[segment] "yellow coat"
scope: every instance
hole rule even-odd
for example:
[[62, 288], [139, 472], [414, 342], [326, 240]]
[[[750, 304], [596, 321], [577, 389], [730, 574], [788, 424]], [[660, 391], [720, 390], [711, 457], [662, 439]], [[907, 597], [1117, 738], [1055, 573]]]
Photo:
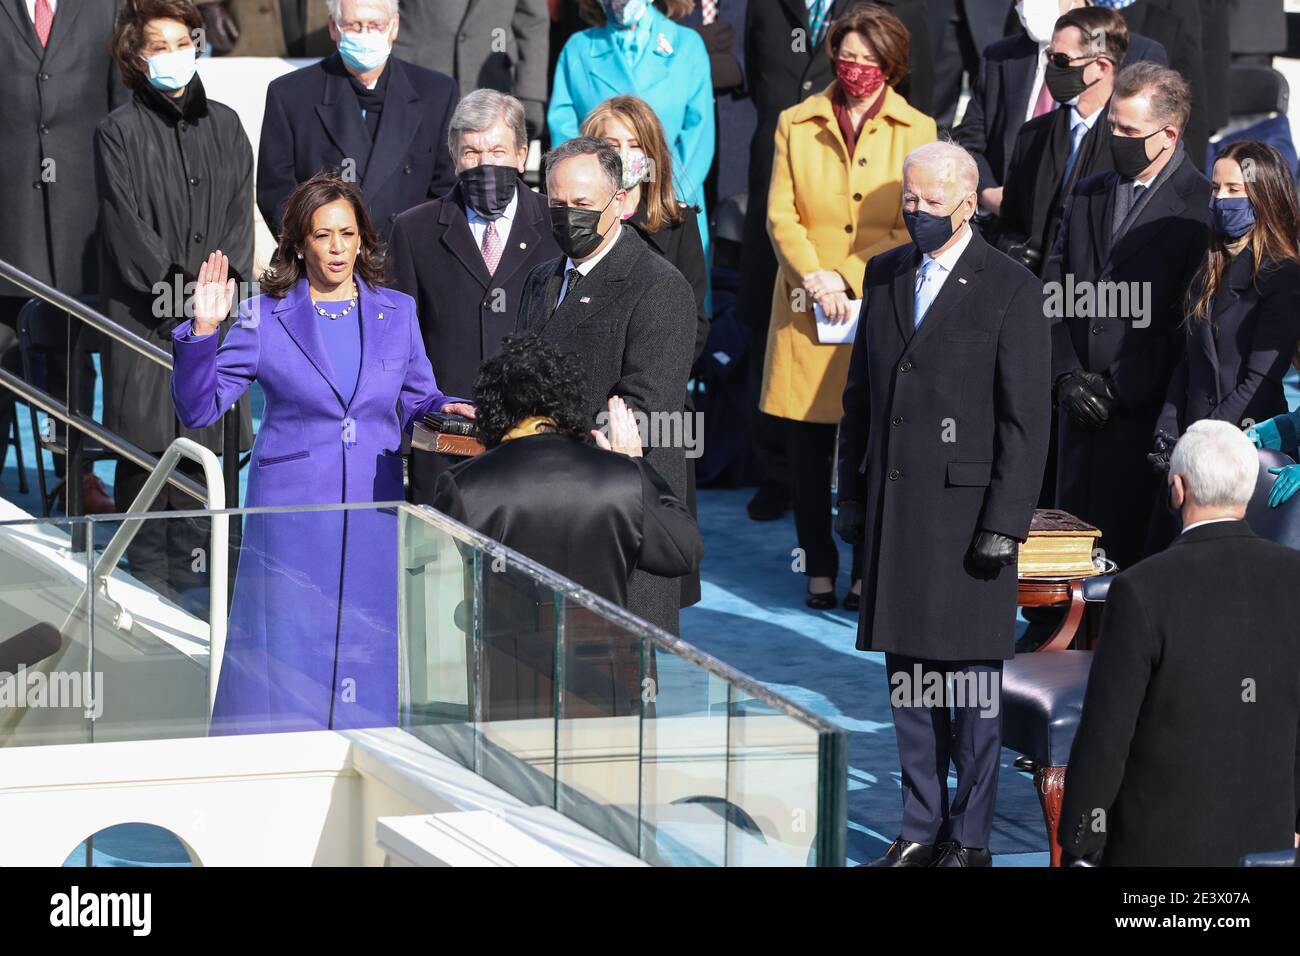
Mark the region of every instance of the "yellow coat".
[[910, 240], [901, 215], [902, 161], [912, 149], [936, 140], [935, 120], [912, 107], [892, 88], [885, 89], [884, 101], [876, 116], [863, 125], [851, 163], [832, 106], [834, 84], [781, 114], [776, 132], [774, 165], [768, 203], [768, 230], [779, 262], [766, 349], [760, 408], [772, 416], [816, 423], [839, 423], [851, 346], [818, 344], [811, 297], [801, 292], [803, 275], [823, 269], [838, 271], [848, 283], [850, 298], [861, 298], [867, 260]]

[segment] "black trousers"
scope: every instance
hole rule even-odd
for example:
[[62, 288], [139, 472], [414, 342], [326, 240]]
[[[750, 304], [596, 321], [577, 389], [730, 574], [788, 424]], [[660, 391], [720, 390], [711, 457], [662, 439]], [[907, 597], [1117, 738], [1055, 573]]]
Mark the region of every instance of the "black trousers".
[[[792, 499], [798, 544], [806, 559], [805, 572], [807, 576], [837, 578], [839, 556], [833, 535], [831, 484], [835, 460], [836, 425], [795, 421], [788, 419], [770, 419], [780, 423], [783, 441], [790, 467]], [[852, 552], [851, 582], [860, 579], [862, 572], [862, 545], [854, 545]]]
[[[926, 845], [951, 840], [972, 848], [988, 847], [996, 799], [1001, 737], [1000, 693], [1003, 661], [948, 661], [924, 660], [886, 652], [885, 661], [902, 778], [903, 817], [901, 838]], [[950, 800], [947, 780], [950, 763], [956, 766], [958, 785]], [[937, 687], [946, 688], [940, 697], [931, 692]], [[946, 678], [953, 676], [950, 693]]]

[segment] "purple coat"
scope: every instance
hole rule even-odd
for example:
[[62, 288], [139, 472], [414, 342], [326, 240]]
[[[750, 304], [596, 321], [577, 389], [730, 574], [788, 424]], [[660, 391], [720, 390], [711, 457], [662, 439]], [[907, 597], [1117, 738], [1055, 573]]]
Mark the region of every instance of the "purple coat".
[[[191, 429], [211, 424], [257, 380], [265, 394], [265, 414], [251, 454], [247, 507], [403, 501], [401, 437], [420, 416], [455, 400], [439, 391], [419, 331], [413, 300], [399, 291], [373, 287], [358, 279], [362, 355], [355, 394], [346, 405], [334, 380], [305, 278], [281, 300], [264, 295], [240, 303], [239, 317], [218, 349], [216, 334], [192, 339], [188, 322], [174, 332], [172, 394], [178, 418]], [[213, 715], [213, 734], [395, 725], [397, 714], [397, 575], [396, 520], [393, 511], [363, 510], [250, 515], [246, 518], [226, 646]]]

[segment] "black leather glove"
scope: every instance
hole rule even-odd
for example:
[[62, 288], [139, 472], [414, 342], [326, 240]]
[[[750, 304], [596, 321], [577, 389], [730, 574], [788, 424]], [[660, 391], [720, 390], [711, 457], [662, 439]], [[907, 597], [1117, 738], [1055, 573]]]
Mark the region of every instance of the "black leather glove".
[[1109, 376], [1103, 373], [1080, 371], [1079, 374], [1088, 386], [1102, 401], [1107, 409], [1108, 417], [1121, 407], [1121, 402], [1119, 394]]
[[864, 543], [865, 531], [865, 509], [862, 502], [850, 499], [839, 501], [837, 508], [837, 513], [835, 521], [835, 531], [843, 540], [851, 545], [860, 545]]
[[1015, 538], [981, 528], [974, 537], [968, 555], [970, 564], [978, 572], [994, 574], [1002, 568], [1012, 564], [1017, 560], [1019, 543]]
[[1153, 452], [1145, 457], [1160, 474], [1167, 475], [1169, 471], [1171, 457], [1178, 439], [1163, 430], [1158, 430], [1153, 443]]
[[199, 8], [203, 21], [207, 40], [212, 46], [213, 53], [217, 55], [227, 54], [233, 49], [240, 36], [239, 28], [233, 16], [226, 8], [224, 2], [216, 2], [200, 3]]
[[1095, 391], [1087, 376], [1094, 374], [1077, 370], [1061, 376], [1056, 385], [1056, 399], [1059, 407], [1065, 410], [1074, 424], [1079, 428], [1090, 431], [1099, 430], [1105, 426], [1114, 405]]

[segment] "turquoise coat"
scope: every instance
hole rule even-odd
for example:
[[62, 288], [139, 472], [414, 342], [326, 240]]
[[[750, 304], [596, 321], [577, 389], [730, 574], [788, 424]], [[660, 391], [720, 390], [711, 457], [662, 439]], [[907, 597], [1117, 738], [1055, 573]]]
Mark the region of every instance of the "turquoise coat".
[[710, 60], [703, 41], [696, 30], [677, 24], [651, 5], [644, 16], [651, 17], [649, 48], [631, 69], [614, 44], [611, 26], [592, 27], [569, 37], [557, 63], [548, 114], [548, 125], [553, 147], [578, 135], [582, 121], [599, 104], [616, 95], [634, 95], [646, 101], [658, 116], [671, 152], [678, 198], [700, 208], [699, 224], [707, 258], [708, 217], [704, 206], [703, 185], [713, 160], [716, 141], [715, 119]]

